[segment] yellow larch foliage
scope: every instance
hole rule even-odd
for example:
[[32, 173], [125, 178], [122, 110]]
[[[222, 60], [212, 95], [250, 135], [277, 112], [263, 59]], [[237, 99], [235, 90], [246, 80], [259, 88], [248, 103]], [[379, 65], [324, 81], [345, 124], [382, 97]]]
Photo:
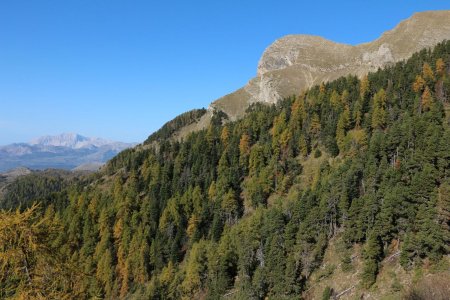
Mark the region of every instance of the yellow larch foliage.
[[424, 79], [423, 79], [421, 75], [417, 75], [412, 87], [414, 91], [415, 92], [417, 93], [422, 91], [426, 83]]
[[229, 135], [230, 135], [229, 130], [227, 126], [224, 126], [221, 133], [221, 140], [225, 147], [228, 145]]
[[79, 291], [73, 290], [78, 288], [79, 273], [64, 260], [53, 243], [61, 229], [60, 225], [52, 212], [46, 213], [43, 217], [39, 211], [39, 206], [35, 204], [22, 212], [18, 209], [14, 211], [6, 211], [0, 210], [0, 281], [2, 288], [0, 292], [0, 297], [20, 299], [75, 299]]
[[363, 98], [364, 98], [367, 93], [369, 89], [369, 83], [368, 76], [366, 75], [361, 79], [360, 88], [360, 97]]
[[330, 97], [330, 103], [332, 104], [333, 108], [337, 109], [340, 105], [340, 97], [338, 92], [334, 90], [333, 90]]
[[434, 80], [434, 73], [431, 67], [428, 63], [424, 63], [423, 65], [422, 72], [423, 78], [427, 81], [429, 81]]
[[198, 221], [199, 223], [199, 218], [194, 214], [192, 214], [188, 221], [188, 225], [186, 230], [188, 237], [192, 237], [197, 227]]
[[421, 101], [422, 107], [422, 111], [429, 110], [433, 102], [433, 98], [431, 94], [431, 92], [428, 86], [426, 86], [424, 91], [422, 95]]
[[443, 76], [445, 73], [446, 66], [444, 60], [441, 58], [439, 58], [436, 62], [436, 73], [441, 76]]
[[243, 155], [248, 154], [250, 149], [250, 139], [249, 135], [244, 133], [241, 137], [239, 145], [240, 154]]

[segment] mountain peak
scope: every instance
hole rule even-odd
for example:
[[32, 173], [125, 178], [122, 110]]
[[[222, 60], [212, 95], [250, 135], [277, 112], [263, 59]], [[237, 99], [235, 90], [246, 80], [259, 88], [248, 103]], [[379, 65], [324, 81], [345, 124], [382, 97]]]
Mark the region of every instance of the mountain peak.
[[409, 18], [402, 21], [392, 29], [387, 31], [374, 41], [357, 45], [349, 45], [331, 41], [319, 36], [300, 34], [288, 35], [277, 40], [267, 47], [258, 63], [257, 76], [249, 81], [247, 85], [240, 89], [213, 102], [210, 107], [225, 112], [232, 120], [241, 117], [249, 105], [256, 102], [274, 103], [283, 98], [297, 94], [317, 84], [334, 80], [342, 76], [352, 75], [361, 76], [393, 63], [409, 58], [412, 54], [424, 48], [432, 47], [443, 40], [450, 39], [450, 9], [441, 11], [429, 11], [416, 13]]
[[34, 169], [59, 168], [66, 169], [72, 169], [81, 165], [85, 168], [87, 166], [91, 169], [96, 168], [111, 158], [124, 149], [137, 145], [132, 143], [117, 142], [104, 139], [84, 136], [77, 133], [63, 133], [58, 135], [49, 135], [36, 138], [28, 143], [17, 143], [0, 147], [0, 172], [18, 167], [26, 167]]
[[304, 62], [308, 61], [317, 57], [327, 55], [327, 56], [338, 55], [340, 54], [332, 51], [339, 47], [346, 49], [350, 48], [353, 46], [338, 43], [331, 41], [319, 36], [302, 34], [291, 34], [278, 39], [266, 49], [258, 63], [257, 76], [261, 76], [268, 72], [282, 69]]
[[58, 135], [49, 135], [36, 138], [32, 140], [29, 144], [34, 145], [46, 146], [65, 147], [76, 149], [90, 147], [98, 147], [113, 143], [115, 142], [99, 138], [86, 137], [77, 133], [63, 133]]

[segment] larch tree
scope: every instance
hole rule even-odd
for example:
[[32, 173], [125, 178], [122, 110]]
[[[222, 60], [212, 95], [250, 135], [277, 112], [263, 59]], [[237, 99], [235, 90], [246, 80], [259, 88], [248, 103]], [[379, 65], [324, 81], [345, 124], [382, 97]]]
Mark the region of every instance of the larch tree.
[[81, 296], [76, 285], [81, 282], [79, 272], [64, 260], [60, 251], [52, 245], [61, 228], [59, 222], [55, 219], [52, 212], [48, 212], [42, 218], [39, 212], [39, 206], [35, 204], [22, 212], [18, 210], [14, 211], [0, 211], [0, 298], [37, 299], [69, 299]]
[[433, 70], [429, 64], [425, 62], [423, 65], [422, 72], [423, 77], [426, 82], [427, 80], [427, 84], [435, 79]]
[[421, 75], [417, 75], [415, 80], [412, 86], [414, 92], [416, 93], [420, 93], [423, 89], [426, 83], [426, 82]]
[[372, 121], [372, 128], [375, 129], [379, 128], [383, 129], [386, 124], [386, 94], [384, 89], [380, 89], [374, 96], [373, 100]]
[[365, 76], [361, 79], [360, 86], [360, 98], [363, 99], [364, 99], [369, 90], [369, 85], [370, 85], [367, 74], [366, 76]]
[[426, 86], [422, 95], [421, 100], [422, 111], [425, 111], [430, 109], [433, 103], [433, 98], [430, 90], [428, 86]]
[[445, 62], [442, 58], [438, 58], [436, 62], [436, 73], [440, 76], [444, 76], [446, 71], [446, 66]]

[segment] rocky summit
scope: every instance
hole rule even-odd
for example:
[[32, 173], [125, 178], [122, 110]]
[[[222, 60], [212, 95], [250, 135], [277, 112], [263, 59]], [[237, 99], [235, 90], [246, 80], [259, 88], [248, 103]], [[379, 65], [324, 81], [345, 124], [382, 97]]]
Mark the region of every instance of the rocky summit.
[[[211, 103], [208, 113], [200, 120], [199, 124], [205, 124], [205, 119], [210, 118], [213, 110], [218, 110], [226, 113], [231, 120], [242, 117], [247, 107], [254, 102], [274, 103], [283, 98], [300, 93], [308, 88], [318, 84], [336, 79], [342, 76], [351, 75], [363, 76], [369, 72], [396, 62], [407, 59], [414, 53], [424, 48], [431, 47], [442, 41], [450, 38], [450, 10], [444, 11], [430, 11], [417, 13], [408, 19], [401, 22], [393, 29], [386, 32], [379, 38], [374, 41], [354, 46], [331, 41], [318, 36], [304, 35], [288, 35], [277, 40], [265, 50], [258, 64], [256, 77], [250, 80], [248, 84], [234, 92], [218, 99]], [[199, 126], [191, 126], [187, 130], [196, 130]]]

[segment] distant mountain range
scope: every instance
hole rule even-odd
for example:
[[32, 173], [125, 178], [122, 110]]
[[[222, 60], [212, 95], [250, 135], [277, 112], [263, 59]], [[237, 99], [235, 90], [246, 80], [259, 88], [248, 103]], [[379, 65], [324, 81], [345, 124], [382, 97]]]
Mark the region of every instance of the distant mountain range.
[[27, 143], [16, 143], [4, 146], [0, 146], [0, 172], [20, 167], [24, 167], [32, 169], [45, 169], [49, 168], [70, 169], [84, 170], [85, 169], [93, 170], [98, 169], [101, 165], [121, 151], [127, 148], [132, 147], [137, 144], [119, 142], [98, 138], [87, 137], [74, 133], [64, 133], [56, 136], [45, 136], [34, 139]]

